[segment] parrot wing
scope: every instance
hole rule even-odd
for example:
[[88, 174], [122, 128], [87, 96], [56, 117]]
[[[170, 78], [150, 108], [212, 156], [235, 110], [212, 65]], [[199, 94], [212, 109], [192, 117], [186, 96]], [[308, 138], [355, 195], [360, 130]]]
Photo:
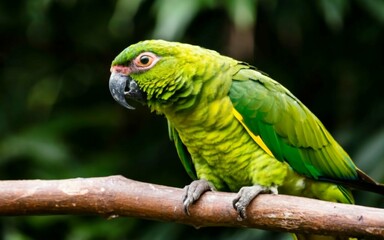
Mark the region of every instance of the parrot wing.
[[186, 147], [182, 142], [177, 131], [176, 130], [168, 120], [168, 131], [170, 139], [175, 143], [175, 148], [176, 146], [177, 153], [185, 169], [188, 174], [193, 180], [197, 180], [197, 175], [193, 164], [191, 156]]
[[229, 96], [233, 104], [235, 116], [254, 137], [260, 138], [262, 143], [258, 143], [266, 152], [281, 161], [285, 161], [297, 172], [310, 178], [328, 181], [337, 180], [342, 180], [353, 181], [358, 179], [358, 170], [348, 155], [333, 138], [316, 116], [285, 88], [280, 84], [254, 68], [244, 63], [240, 63], [238, 71], [234, 74]]

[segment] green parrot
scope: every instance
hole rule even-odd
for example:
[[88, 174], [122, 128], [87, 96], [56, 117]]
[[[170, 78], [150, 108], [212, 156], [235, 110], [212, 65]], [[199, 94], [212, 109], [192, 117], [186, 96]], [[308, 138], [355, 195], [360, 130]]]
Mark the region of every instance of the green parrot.
[[[279, 193], [300, 196], [335, 202], [354, 204], [354, 199], [350, 189], [355, 188], [384, 194], [384, 185], [376, 182], [355, 166], [350, 157], [335, 140], [315, 115], [287, 89], [264, 73], [246, 63], [221, 55], [217, 52], [192, 45], [160, 40], [148, 40], [131, 45], [120, 53], [112, 62], [109, 86], [113, 98], [123, 106], [133, 109], [127, 102], [126, 98], [144, 103], [155, 113], [166, 115], [170, 137], [174, 142], [179, 156], [186, 171], [194, 181], [185, 188], [185, 196], [183, 202], [185, 212], [189, 215], [189, 206], [199, 199], [204, 192], [214, 190], [238, 192], [232, 204], [241, 218], [246, 218], [246, 209], [250, 202], [260, 193]], [[305, 234], [298, 234], [297, 239], [310, 239]]]

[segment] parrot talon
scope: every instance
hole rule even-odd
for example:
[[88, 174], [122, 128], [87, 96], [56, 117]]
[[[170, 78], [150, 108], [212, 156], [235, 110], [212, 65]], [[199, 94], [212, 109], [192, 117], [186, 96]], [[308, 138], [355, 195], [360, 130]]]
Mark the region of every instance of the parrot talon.
[[208, 181], [204, 179], [200, 179], [202, 180], [196, 180], [191, 183], [191, 184], [184, 187], [183, 203], [184, 211], [186, 215], [190, 216], [189, 208], [191, 204], [192, 204], [197, 201], [204, 192], [209, 191], [214, 191], [215, 189], [213, 185]]
[[253, 185], [255, 186], [242, 187], [238, 193], [237, 194], [232, 203], [234, 208], [237, 212], [239, 214], [238, 217], [238, 221], [241, 221], [247, 218], [246, 212], [246, 208], [249, 206], [250, 202], [260, 194], [265, 193], [278, 194], [277, 188], [276, 186], [268, 187], [263, 186], [259, 185]]

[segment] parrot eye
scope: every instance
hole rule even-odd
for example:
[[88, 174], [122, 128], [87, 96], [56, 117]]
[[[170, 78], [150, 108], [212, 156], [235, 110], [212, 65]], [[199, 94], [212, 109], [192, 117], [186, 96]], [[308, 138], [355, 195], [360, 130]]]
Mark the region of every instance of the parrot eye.
[[140, 64], [145, 65], [146, 65], [150, 62], [151, 58], [149, 56], [145, 55], [144, 55], [140, 57]]
[[134, 62], [135, 66], [140, 69], [145, 70], [151, 67], [156, 63], [159, 58], [154, 54], [149, 52], [145, 52], [136, 57], [133, 62]]

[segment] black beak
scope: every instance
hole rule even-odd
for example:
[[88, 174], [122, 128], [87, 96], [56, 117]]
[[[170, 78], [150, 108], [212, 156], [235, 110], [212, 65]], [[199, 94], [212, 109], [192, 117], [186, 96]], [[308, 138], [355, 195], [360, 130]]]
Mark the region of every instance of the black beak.
[[140, 90], [136, 82], [129, 76], [116, 72], [112, 71], [109, 81], [109, 88], [113, 98], [121, 105], [129, 109], [135, 109], [135, 108], [129, 105], [126, 100], [125, 96], [126, 96], [131, 99], [144, 103], [146, 98], [145, 99], [145, 94]]

